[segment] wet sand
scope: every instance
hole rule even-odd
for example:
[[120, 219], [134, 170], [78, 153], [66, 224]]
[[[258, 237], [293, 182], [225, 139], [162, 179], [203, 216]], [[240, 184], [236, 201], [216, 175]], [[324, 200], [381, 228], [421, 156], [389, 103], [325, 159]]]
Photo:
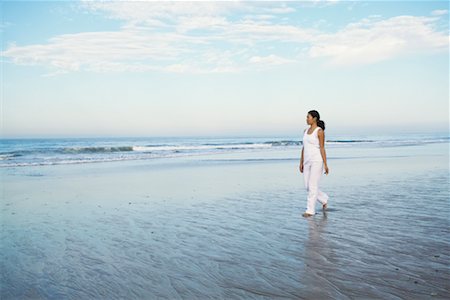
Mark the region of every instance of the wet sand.
[[209, 297], [227, 299], [444, 299], [450, 297], [449, 266], [450, 257], [448, 143], [381, 149], [328, 150], [330, 175], [321, 177], [321, 188], [330, 196], [329, 209], [324, 214], [318, 203], [316, 216], [307, 218], [301, 217], [306, 205], [306, 193], [298, 167], [297, 152], [243, 153], [165, 160], [139, 161], [2, 169], [2, 192], [1, 299], [34, 298], [65, 298], [82, 299], [105, 298], [146, 298], [189, 299]]

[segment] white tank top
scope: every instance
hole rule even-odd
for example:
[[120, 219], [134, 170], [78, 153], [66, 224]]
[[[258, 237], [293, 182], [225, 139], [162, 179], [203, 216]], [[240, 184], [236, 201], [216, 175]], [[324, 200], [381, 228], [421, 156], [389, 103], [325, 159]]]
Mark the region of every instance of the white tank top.
[[318, 135], [317, 133], [320, 127], [318, 125], [318, 127], [314, 129], [314, 131], [310, 134], [307, 133], [310, 128], [309, 126], [304, 132], [303, 139], [304, 162], [305, 163], [309, 161], [323, 161], [320, 151], [320, 145]]

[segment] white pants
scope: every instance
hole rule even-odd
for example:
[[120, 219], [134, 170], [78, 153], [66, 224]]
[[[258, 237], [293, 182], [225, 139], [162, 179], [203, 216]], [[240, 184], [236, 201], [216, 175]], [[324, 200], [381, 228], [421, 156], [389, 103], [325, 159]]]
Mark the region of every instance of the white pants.
[[309, 161], [304, 164], [304, 168], [303, 170], [305, 187], [308, 193], [307, 200], [307, 207], [305, 212], [311, 214], [315, 214], [315, 209], [316, 201], [319, 201], [322, 205], [328, 202], [329, 197], [326, 193], [322, 192], [319, 188], [319, 182], [322, 174], [324, 170], [323, 167], [323, 161]]

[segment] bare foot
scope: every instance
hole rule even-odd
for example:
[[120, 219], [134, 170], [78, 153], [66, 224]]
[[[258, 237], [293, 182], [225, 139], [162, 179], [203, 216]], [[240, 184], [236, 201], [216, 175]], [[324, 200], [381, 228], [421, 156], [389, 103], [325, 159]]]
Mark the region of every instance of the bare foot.
[[305, 213], [302, 214], [303, 217], [306, 217], [313, 216], [313, 214], [310, 214], [305, 212]]

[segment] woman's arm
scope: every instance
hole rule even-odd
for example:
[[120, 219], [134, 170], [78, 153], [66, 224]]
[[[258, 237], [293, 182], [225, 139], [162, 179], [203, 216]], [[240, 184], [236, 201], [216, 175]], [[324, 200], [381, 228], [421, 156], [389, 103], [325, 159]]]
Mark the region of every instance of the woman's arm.
[[304, 159], [304, 149], [302, 145], [301, 157], [300, 162], [301, 165], [303, 163]]
[[[301, 155], [300, 164], [302, 164], [304, 160], [304, 146], [302, 141], [302, 150]], [[303, 133], [304, 134], [305, 132], [308, 128], [306, 128]]]
[[325, 136], [324, 131], [323, 129], [319, 129], [317, 135], [318, 133], [319, 142], [320, 146], [320, 150], [324, 164], [324, 167], [326, 171], [325, 173], [328, 173], [328, 169], [327, 162], [326, 154], [324, 142], [325, 142]]
[[299, 165], [299, 170], [302, 174], [303, 172], [303, 167], [304, 169], [303, 163], [304, 165], [303, 161], [304, 163], [304, 149], [302, 145], [301, 157]]

